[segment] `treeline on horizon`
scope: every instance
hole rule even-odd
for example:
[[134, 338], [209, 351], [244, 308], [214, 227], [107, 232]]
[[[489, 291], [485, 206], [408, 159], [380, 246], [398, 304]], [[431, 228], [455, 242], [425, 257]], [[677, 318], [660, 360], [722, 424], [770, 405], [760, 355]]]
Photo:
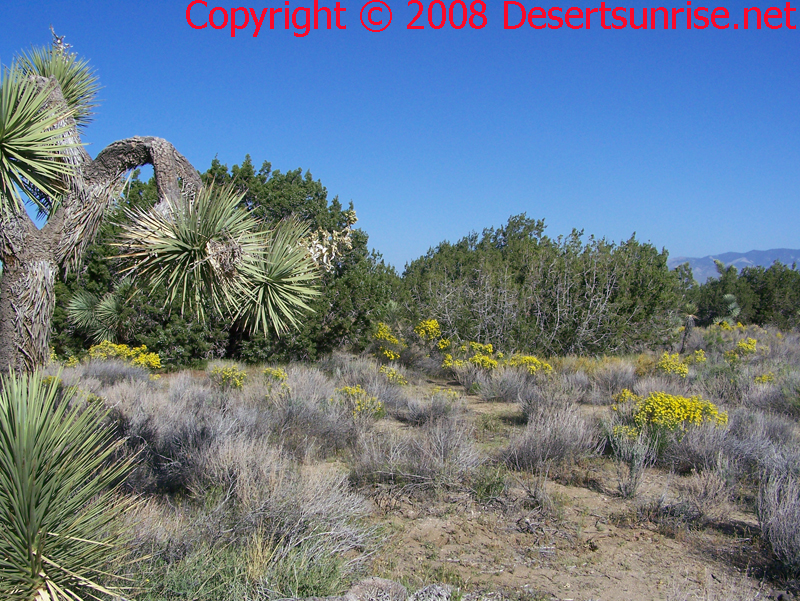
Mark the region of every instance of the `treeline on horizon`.
[[[72, 322], [66, 309], [71, 300], [82, 295], [101, 302], [112, 319], [103, 334], [112, 341], [156, 350], [168, 366], [202, 366], [207, 360], [224, 357], [249, 362], [313, 361], [339, 348], [359, 353], [369, 345], [379, 322], [388, 323], [399, 332], [408, 331], [422, 319], [437, 319], [445, 336], [455, 341], [490, 342], [505, 351], [522, 351], [544, 355], [620, 353], [665, 348], [678, 342], [680, 328], [689, 318], [701, 327], [722, 320], [792, 329], [800, 326], [800, 271], [782, 264], [738, 270], [718, 264], [720, 277], [699, 285], [687, 263], [671, 271], [667, 266], [668, 253], [633, 238], [617, 244], [575, 231], [568, 236], [547, 237], [544, 222], [519, 215], [510, 217], [506, 225], [470, 234], [455, 243], [443, 242], [406, 266], [402, 276], [367, 247], [368, 234], [354, 228], [351, 248], [320, 276], [320, 293], [300, 329], [283, 336], [249, 335], [237, 324], [214, 317], [203, 321], [167, 303], [165, 290], [133, 286], [123, 275], [124, 264], [113, 258], [120, 251], [113, 243], [125, 225], [124, 208], [155, 204], [157, 196], [154, 180], [142, 182], [136, 173], [117, 208], [86, 255], [82, 269], [57, 284], [52, 344], [58, 357], [81, 356], [101, 336], [94, 328]], [[202, 176], [205, 183], [235, 183], [247, 191], [243, 203], [259, 218], [271, 223], [293, 214], [308, 222], [312, 230], [343, 231], [348, 225], [347, 211], [336, 198], [329, 200], [323, 184], [302, 170], [275, 172], [267, 161], [257, 170], [249, 157], [231, 169], [216, 160]]]

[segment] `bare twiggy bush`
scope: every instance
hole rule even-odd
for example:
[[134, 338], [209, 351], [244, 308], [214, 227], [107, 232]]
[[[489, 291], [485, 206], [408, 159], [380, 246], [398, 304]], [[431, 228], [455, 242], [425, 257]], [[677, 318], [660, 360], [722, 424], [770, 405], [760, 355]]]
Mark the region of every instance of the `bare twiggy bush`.
[[522, 369], [507, 367], [503, 367], [490, 371], [478, 371], [476, 380], [478, 388], [478, 394], [483, 401], [508, 402], [516, 402], [520, 396], [524, 395], [530, 378]]
[[576, 398], [580, 396], [580, 392], [576, 390], [576, 385], [574, 381], [562, 375], [551, 375], [530, 380], [518, 399], [525, 416], [538, 415], [543, 408], [559, 408], [575, 404]]
[[593, 375], [594, 386], [591, 398], [594, 404], [609, 404], [613, 402], [613, 396], [625, 389], [633, 389], [636, 379], [635, 366], [631, 363], [622, 359], [613, 360], [607, 361], [600, 365]]
[[707, 469], [715, 465], [720, 455], [726, 453], [729, 434], [728, 429], [705, 421], [700, 425], [680, 432], [668, 440], [659, 459], [660, 464], [669, 467], [682, 474], [688, 473], [693, 470], [700, 471]]
[[505, 462], [516, 468], [541, 473], [548, 472], [553, 467], [585, 457], [598, 447], [598, 438], [595, 432], [583, 418], [575, 405], [565, 405], [557, 407], [541, 406], [528, 415], [528, 422], [524, 432], [513, 438], [504, 453]]
[[404, 420], [413, 425], [418, 426], [457, 414], [463, 413], [465, 409], [463, 397], [455, 397], [442, 390], [437, 390], [428, 399], [420, 399], [412, 398], [408, 402], [406, 415], [402, 416]]
[[471, 394], [477, 392], [481, 384], [481, 380], [485, 377], [485, 370], [478, 366], [467, 362], [466, 364], [453, 367], [453, 371], [457, 380], [467, 393]]
[[364, 438], [352, 462], [352, 476], [358, 481], [388, 481], [418, 485], [423, 488], [452, 487], [461, 486], [482, 463], [484, 459], [474, 443], [472, 426], [462, 418], [452, 415], [427, 423], [406, 439], [395, 436], [368, 436]]
[[614, 420], [603, 425], [614, 456], [617, 468], [618, 488], [624, 498], [635, 498], [645, 470], [654, 464], [657, 456], [658, 439], [651, 437], [645, 429], [641, 429], [635, 435], [626, 429], [616, 427], [620, 424]]
[[731, 500], [732, 492], [730, 483], [726, 479], [726, 466], [722, 465], [719, 469], [707, 469], [700, 472], [696, 472], [685, 478], [679, 483], [679, 489], [683, 494], [687, 502], [691, 504], [701, 520], [711, 522], [723, 521], [729, 518], [732, 510]]
[[776, 470], [763, 476], [758, 498], [758, 516], [764, 538], [768, 541], [778, 558], [794, 573], [800, 573], [800, 475], [795, 471]]

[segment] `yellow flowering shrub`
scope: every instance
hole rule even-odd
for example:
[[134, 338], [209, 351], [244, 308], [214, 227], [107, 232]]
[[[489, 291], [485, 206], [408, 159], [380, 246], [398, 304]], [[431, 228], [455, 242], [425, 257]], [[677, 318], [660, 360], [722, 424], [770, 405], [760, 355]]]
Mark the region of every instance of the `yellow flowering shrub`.
[[132, 365], [145, 368], [151, 370], [159, 369], [162, 367], [159, 355], [157, 353], [149, 352], [145, 345], [132, 348], [124, 344], [115, 344], [109, 341], [104, 341], [99, 344], [92, 346], [89, 350], [89, 358], [96, 360], [102, 360], [117, 359], [128, 362]]
[[359, 385], [354, 386], [347, 386], [336, 389], [343, 401], [350, 406], [353, 416], [356, 420], [378, 418], [382, 417], [385, 413], [383, 403], [375, 396], [370, 395]]
[[745, 357], [755, 354], [757, 347], [757, 340], [749, 337], [748, 338], [738, 341], [734, 349], [725, 352], [724, 355], [725, 360], [732, 364], [737, 362]]
[[634, 421], [640, 428], [646, 425], [650, 425], [672, 431], [685, 429], [689, 426], [698, 426], [705, 422], [721, 425], [727, 424], [728, 418], [727, 413], [718, 411], [717, 407], [709, 401], [704, 400], [699, 396], [684, 397], [660, 392], [652, 392], [647, 396], [636, 401], [636, 410], [634, 414]]
[[[284, 369], [276, 367], [265, 367], [262, 372], [268, 387], [268, 396], [272, 394], [274, 390], [279, 396], [289, 392], [290, 389], [286, 381], [288, 377], [287, 373]], [[276, 391], [276, 386], [278, 387]]]
[[241, 389], [247, 378], [247, 373], [236, 366], [222, 367], [216, 366], [209, 372], [209, 379], [218, 386], [225, 389]]
[[400, 350], [405, 347], [404, 343], [392, 333], [391, 328], [385, 323], [379, 322], [376, 330], [373, 335], [373, 339], [379, 342], [379, 348], [376, 354], [379, 358], [384, 358], [390, 361], [394, 361], [400, 358]]
[[686, 378], [688, 374], [688, 364], [684, 361], [683, 361], [678, 353], [670, 354], [665, 351], [655, 366], [657, 370], [667, 375], [678, 375], [679, 377]]
[[645, 397], [640, 396], [624, 388], [614, 399], [612, 410], [621, 413], [627, 413], [628, 417], [622, 420], [630, 422], [614, 428], [614, 435], [618, 435], [617, 428], [624, 428], [626, 436], [635, 437], [644, 428], [657, 431], [683, 431], [690, 427], [709, 422], [719, 427], [728, 423], [728, 413], [718, 411], [716, 405], [697, 396], [684, 397], [663, 392], [652, 392]]
[[407, 380], [397, 369], [386, 366], [381, 366], [379, 370], [380, 373], [384, 374], [389, 382], [400, 386], [404, 386], [408, 384]]
[[441, 330], [440, 325], [436, 319], [430, 319], [422, 321], [414, 327], [414, 332], [424, 341], [431, 341], [441, 336]]
[[775, 374], [771, 371], [756, 377], [753, 379], [757, 383], [762, 384], [775, 383]]
[[530, 374], [545, 373], [543, 374], [551, 373], [553, 370], [552, 366], [548, 363], [539, 359], [535, 356], [514, 354], [506, 361], [506, 365], [512, 367], [525, 366]]
[[453, 355], [448, 353], [444, 355], [442, 364], [442, 368], [457, 368], [465, 366], [466, 362], [462, 360], [453, 358]]
[[437, 347], [441, 352], [450, 348], [451, 344], [450, 340], [446, 338], [443, 338], [439, 340], [437, 344]]
[[492, 370], [497, 368], [499, 364], [498, 361], [489, 355], [478, 353], [469, 358], [468, 361], [473, 364], [484, 369], [488, 370]]
[[707, 358], [704, 350], [698, 349], [688, 356], [686, 360], [687, 364], [701, 364], [707, 362]]

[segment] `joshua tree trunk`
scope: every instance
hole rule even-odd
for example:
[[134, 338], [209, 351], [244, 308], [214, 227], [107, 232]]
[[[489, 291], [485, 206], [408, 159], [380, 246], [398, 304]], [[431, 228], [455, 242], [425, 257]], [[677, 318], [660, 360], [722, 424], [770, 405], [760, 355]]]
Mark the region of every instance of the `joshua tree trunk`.
[[[121, 192], [122, 176], [129, 170], [147, 164], [153, 165], [161, 202], [178, 200], [182, 192], [193, 193], [201, 187], [199, 175], [187, 160], [166, 140], [152, 137], [135, 137], [110, 144], [93, 161], [82, 146], [65, 146], [65, 159], [76, 168], [66, 183], [69, 191], [59, 203], [49, 202], [57, 207], [51, 212], [47, 224], [39, 231], [24, 211], [0, 218], [0, 255], [4, 268], [0, 288], [0, 372], [30, 370], [45, 363], [49, 355], [50, 328], [54, 307], [54, 280], [61, 269], [77, 266], [88, 244], [92, 243], [108, 206]], [[67, 105], [55, 78], [31, 77], [32, 84], [41, 87], [51, 87], [50, 107], [56, 111]], [[80, 143], [80, 136], [72, 118], [72, 126], [65, 138], [66, 143]]]

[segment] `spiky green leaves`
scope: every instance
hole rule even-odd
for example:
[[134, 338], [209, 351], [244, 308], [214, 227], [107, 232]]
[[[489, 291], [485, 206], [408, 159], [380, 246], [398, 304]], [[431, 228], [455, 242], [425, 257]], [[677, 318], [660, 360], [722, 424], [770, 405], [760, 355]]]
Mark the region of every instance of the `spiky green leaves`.
[[97, 78], [87, 61], [65, 51], [54, 45], [48, 48], [34, 48], [28, 53], [24, 53], [17, 58], [17, 64], [24, 73], [48, 77], [54, 77], [59, 84], [66, 103], [69, 108], [78, 127], [83, 128], [92, 121], [92, 110], [96, 107], [95, 98], [100, 86]]
[[115, 486], [130, 468], [130, 463], [114, 461], [113, 457], [121, 442], [115, 441], [112, 430], [103, 423], [106, 412], [101, 405], [71, 399], [70, 390], [60, 399], [57, 376], [47, 383], [39, 372], [26, 375], [8, 375], [0, 377], [0, 597], [10, 601], [99, 599], [113, 593], [97, 582], [107, 580], [105, 572], [122, 551], [116, 544], [112, 527], [119, 514], [132, 505], [116, 493]]
[[4, 215], [19, 214], [23, 211], [24, 199], [20, 191], [24, 191], [27, 197], [44, 210], [40, 197], [55, 199], [66, 191], [67, 176], [72, 173], [72, 166], [65, 161], [63, 151], [77, 144], [65, 138], [71, 128], [66, 119], [72, 114], [67, 108], [59, 110], [48, 107], [48, 101], [51, 89], [48, 85], [41, 89], [17, 67], [12, 67], [0, 75], [0, 209]]
[[76, 326], [86, 331], [97, 344], [103, 341], [117, 342], [123, 335], [129, 320], [128, 302], [139, 292], [131, 283], [130, 278], [125, 278], [117, 284], [113, 290], [99, 297], [86, 290], [79, 290], [72, 297], [66, 307], [68, 319]]
[[207, 305], [219, 313], [242, 319], [248, 328], [266, 331], [270, 325], [279, 333], [296, 324], [300, 312], [308, 309], [306, 301], [319, 293], [313, 286], [317, 274], [316, 266], [307, 251], [300, 246], [300, 240], [307, 231], [306, 227], [291, 221], [283, 222], [271, 230], [261, 231], [258, 223], [241, 205], [243, 194], [230, 186], [218, 188], [211, 184], [194, 196], [185, 196], [177, 203], [165, 201], [150, 210], [136, 209], [125, 211], [130, 222], [121, 239], [122, 256], [131, 262], [126, 272], [137, 278], [144, 278], [152, 285], [166, 285], [169, 303], [179, 299], [183, 311], [190, 307], [203, 319]]

